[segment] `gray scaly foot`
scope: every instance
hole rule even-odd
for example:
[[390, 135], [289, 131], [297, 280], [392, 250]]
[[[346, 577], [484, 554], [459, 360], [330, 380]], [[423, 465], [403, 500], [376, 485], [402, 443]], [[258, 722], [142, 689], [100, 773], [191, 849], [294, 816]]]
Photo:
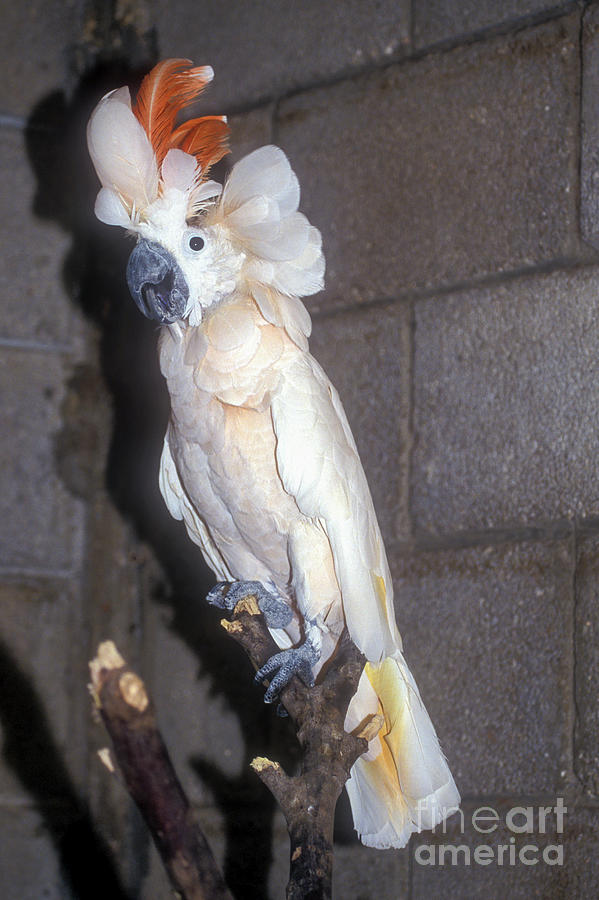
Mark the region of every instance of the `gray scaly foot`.
[[207, 602], [222, 609], [233, 610], [239, 601], [249, 596], [255, 596], [259, 607], [265, 618], [267, 625], [272, 628], [282, 628], [289, 624], [293, 616], [291, 609], [285, 601], [264, 587], [263, 583], [256, 581], [219, 582], [207, 595]]
[[309, 627], [306, 641], [298, 647], [285, 650], [273, 655], [257, 672], [254, 681], [259, 682], [276, 672], [265, 693], [264, 699], [265, 703], [271, 703], [279, 693], [289, 682], [294, 675], [298, 675], [307, 686], [311, 687], [315, 684], [312, 668], [320, 657], [320, 635], [318, 630], [315, 626]]

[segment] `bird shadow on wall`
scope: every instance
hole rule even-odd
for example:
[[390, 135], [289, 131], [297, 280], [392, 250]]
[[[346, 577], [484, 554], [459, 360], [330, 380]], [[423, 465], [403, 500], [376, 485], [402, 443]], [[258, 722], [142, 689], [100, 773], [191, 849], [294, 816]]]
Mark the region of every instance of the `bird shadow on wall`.
[[[79, 396], [64, 409], [64, 422], [55, 444], [56, 467], [69, 491], [91, 502], [102, 490], [155, 556], [164, 575], [150, 601], [168, 608], [173, 632], [189, 646], [198, 659], [200, 676], [209, 678], [212, 694], [237, 716], [245, 744], [240, 775], [232, 777], [207, 758], [194, 758], [190, 763], [213, 796], [225, 822], [225, 878], [233, 894], [248, 900], [263, 900], [267, 896], [273, 834], [274, 800], [248, 765], [253, 756], [272, 756], [291, 769], [297, 760], [295, 739], [288, 724], [262, 702], [262, 690], [253, 685], [253, 673], [247, 657], [219, 626], [220, 614], [203, 601], [214, 580], [181, 524], [172, 520], [158, 491], [159, 462], [169, 405], [166, 387], [157, 365], [155, 326], [140, 315], [128, 294], [125, 279], [126, 262], [133, 245], [120, 229], [108, 227], [94, 220], [93, 205], [99, 186], [85, 147], [85, 124], [94, 105], [107, 91], [125, 84], [136, 87], [148, 66], [137, 72], [123, 62], [99, 65], [81, 80], [70, 100], [58, 91], [47, 96], [35, 107], [27, 126], [27, 151], [36, 178], [35, 215], [59, 224], [73, 239], [62, 270], [67, 293], [93, 324], [99, 337], [99, 373], [93, 364], [76, 367], [67, 392]], [[93, 407], [107, 401], [113, 411], [108, 442], [100, 433], [106, 413], [94, 419]], [[11, 762], [26, 784], [29, 762], [23, 761], [23, 772], [16, 754]], [[188, 709], [189, 718], [203, 715], [202, 709]], [[159, 677], [168, 680], [169, 671], [162, 671]], [[108, 557], [103, 564], [114, 565]]]

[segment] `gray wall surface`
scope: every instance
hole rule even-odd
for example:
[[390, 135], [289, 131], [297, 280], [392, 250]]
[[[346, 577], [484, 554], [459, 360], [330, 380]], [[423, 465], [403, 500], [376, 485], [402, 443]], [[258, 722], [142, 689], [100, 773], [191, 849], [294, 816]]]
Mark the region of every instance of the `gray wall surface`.
[[283, 146], [301, 182], [302, 209], [322, 232], [327, 263], [326, 290], [307, 302], [315, 324], [311, 346], [341, 393], [368, 476], [394, 575], [398, 621], [410, 663], [463, 796], [463, 814], [435, 833], [416, 835], [404, 851], [374, 851], [357, 844], [343, 799], [337, 829], [335, 892], [343, 900], [505, 897], [596, 897], [599, 871], [599, 3], [448, 0], [118, 0], [35, 0], [3, 5], [0, 14], [0, 292], [0, 896], [6, 900], [109, 897], [149, 900], [170, 896], [166, 877], [120, 781], [105, 770], [95, 752], [108, 741], [90, 706], [87, 665], [100, 640], [112, 638], [149, 684], [174, 762], [237, 896], [249, 900], [283, 897], [289, 857], [285, 824], [247, 764], [256, 755], [272, 756], [291, 768], [296, 758], [292, 735], [252, 685], [250, 666], [203, 602], [212, 578], [179, 524], [171, 520], [158, 493], [157, 472], [168, 402], [155, 357], [156, 330], [138, 314], [126, 292], [124, 269], [130, 243], [92, 217], [97, 183], [85, 150], [85, 122], [102, 93], [126, 83], [134, 87], [157, 58], [175, 56], [214, 66], [215, 78], [200, 110], [230, 115], [232, 160], [269, 141]]

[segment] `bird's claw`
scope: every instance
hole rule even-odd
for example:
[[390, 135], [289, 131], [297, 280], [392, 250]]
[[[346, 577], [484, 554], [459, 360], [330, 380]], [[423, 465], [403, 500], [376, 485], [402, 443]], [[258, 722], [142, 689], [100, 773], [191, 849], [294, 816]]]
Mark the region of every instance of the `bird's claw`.
[[218, 582], [210, 591], [207, 595], [206, 599], [209, 604], [225, 610], [232, 610], [243, 596], [248, 596], [253, 593], [249, 586], [252, 582], [243, 583], [247, 590], [240, 594], [238, 589], [241, 582]]
[[301, 646], [285, 650], [273, 655], [255, 674], [254, 681], [259, 682], [276, 672], [265, 693], [264, 699], [265, 703], [271, 703], [279, 693], [289, 682], [294, 675], [298, 675], [309, 688], [315, 685], [312, 667], [318, 660], [320, 654], [308, 638]]
[[261, 582], [255, 581], [237, 581], [233, 582], [220, 582], [209, 592], [206, 598], [209, 604], [228, 610], [233, 610], [239, 601], [250, 596], [256, 597], [258, 605], [265, 618], [267, 625], [272, 628], [282, 628], [289, 624], [293, 616], [291, 609], [287, 603], [265, 588]]
[[[265, 693], [265, 703], [271, 703], [294, 675], [298, 675], [307, 686], [311, 687], [315, 684], [312, 668], [320, 657], [319, 644], [313, 633], [312, 640], [309, 633], [303, 644], [296, 648], [287, 649], [273, 655], [259, 670], [255, 676], [255, 681], [259, 682], [275, 673]], [[291, 622], [293, 615], [291, 608], [283, 599], [267, 589], [261, 582], [255, 581], [219, 582], [207, 595], [207, 602], [222, 609], [233, 610], [241, 600], [251, 596], [255, 597], [268, 626], [272, 628], [283, 628]]]

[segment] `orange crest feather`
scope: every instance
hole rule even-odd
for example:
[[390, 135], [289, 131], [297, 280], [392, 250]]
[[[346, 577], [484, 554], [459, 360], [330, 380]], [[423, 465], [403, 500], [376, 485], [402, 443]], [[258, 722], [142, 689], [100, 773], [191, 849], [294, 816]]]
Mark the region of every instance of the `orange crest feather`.
[[208, 169], [228, 152], [227, 141], [229, 129], [222, 117], [210, 116], [193, 119], [175, 129], [175, 120], [180, 111], [196, 99], [214, 76], [210, 67], [192, 67], [190, 59], [167, 59], [156, 65], [143, 80], [132, 110], [146, 132], [153, 147], [159, 167], [170, 149], [177, 148], [197, 157], [202, 170], [202, 177], [206, 176]]
[[178, 127], [172, 136], [172, 146], [176, 146], [185, 152], [196, 157], [203, 171], [207, 170], [221, 159], [229, 150], [227, 143], [229, 132], [229, 128], [224, 118], [216, 116], [207, 116], [189, 120]]

